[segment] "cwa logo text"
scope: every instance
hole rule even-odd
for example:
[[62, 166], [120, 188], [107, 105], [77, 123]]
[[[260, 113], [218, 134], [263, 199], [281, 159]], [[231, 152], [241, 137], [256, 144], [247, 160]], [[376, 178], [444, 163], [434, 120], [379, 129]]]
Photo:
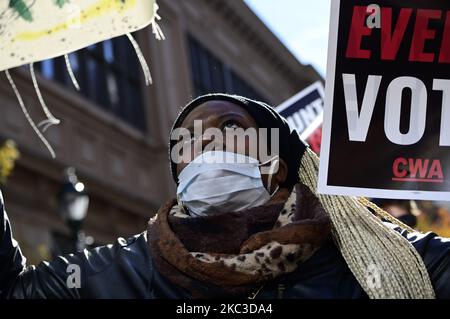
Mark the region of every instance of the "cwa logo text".
[[442, 168], [440, 160], [434, 159], [435, 160], [427, 159], [420, 159], [406, 158], [400, 157], [395, 159], [393, 163], [393, 176], [392, 180], [402, 182], [421, 182], [442, 183], [444, 179]]

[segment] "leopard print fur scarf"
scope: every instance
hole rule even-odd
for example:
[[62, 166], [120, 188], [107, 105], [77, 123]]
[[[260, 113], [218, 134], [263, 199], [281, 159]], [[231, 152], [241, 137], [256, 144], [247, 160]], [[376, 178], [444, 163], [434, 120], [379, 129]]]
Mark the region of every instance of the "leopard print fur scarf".
[[330, 220], [319, 201], [307, 187], [297, 183], [285, 204], [268, 204], [238, 212], [232, 212], [203, 217], [191, 218], [175, 200], [169, 202], [160, 209], [155, 217], [150, 220], [147, 233], [149, 248], [158, 271], [175, 284], [188, 290], [195, 297], [211, 297], [240, 296], [250, 292], [258, 286], [281, 275], [292, 272], [315, 252], [330, 235]]

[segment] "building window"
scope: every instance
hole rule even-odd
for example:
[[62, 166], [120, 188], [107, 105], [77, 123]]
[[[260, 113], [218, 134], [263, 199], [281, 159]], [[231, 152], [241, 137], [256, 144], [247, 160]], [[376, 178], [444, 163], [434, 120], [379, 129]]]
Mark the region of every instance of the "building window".
[[197, 40], [190, 36], [188, 37], [191, 65], [193, 79], [193, 87], [195, 96], [199, 96], [204, 94], [220, 92], [242, 95], [250, 98], [266, 102], [267, 100], [250, 85], [233, 71], [230, 67], [224, 64], [207, 49], [200, 44]]
[[[134, 50], [126, 37], [119, 37], [93, 45], [69, 55], [72, 68], [79, 83], [82, 94], [106, 111], [113, 114], [134, 127], [142, 131], [146, 130], [144, 103], [141, 86], [141, 69]], [[36, 68], [44, 77], [58, 82], [69, 88], [73, 89], [73, 85], [68, 74], [63, 57], [43, 61], [36, 64]]]

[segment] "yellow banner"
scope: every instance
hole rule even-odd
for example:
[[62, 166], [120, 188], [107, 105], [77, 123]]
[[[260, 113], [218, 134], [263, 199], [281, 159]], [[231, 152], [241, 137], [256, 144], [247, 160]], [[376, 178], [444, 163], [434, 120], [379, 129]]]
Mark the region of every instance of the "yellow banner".
[[138, 30], [152, 23], [155, 15], [155, 0], [0, 0], [0, 71], [26, 64], [60, 56], [108, 39]]

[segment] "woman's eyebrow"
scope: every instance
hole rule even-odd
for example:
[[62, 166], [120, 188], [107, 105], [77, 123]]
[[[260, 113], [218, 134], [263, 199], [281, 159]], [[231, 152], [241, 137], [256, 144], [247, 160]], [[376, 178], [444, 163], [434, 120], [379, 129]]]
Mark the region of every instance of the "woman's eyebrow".
[[222, 115], [218, 117], [218, 120], [221, 120], [225, 118], [229, 118], [235, 116], [239, 117], [245, 120], [247, 120], [246, 116], [245, 116], [242, 114], [233, 112], [229, 112], [229, 113], [222, 114]]
[[[234, 112], [228, 112], [226, 113], [221, 115], [216, 118], [218, 119], [216, 120], [221, 121], [225, 119], [228, 119], [232, 117], [238, 117], [242, 119], [243, 120], [248, 120], [246, 116], [243, 114], [238, 113]], [[194, 124], [190, 124], [185, 128], [192, 132], [194, 129]], [[196, 121], [195, 118], [194, 121]]]

